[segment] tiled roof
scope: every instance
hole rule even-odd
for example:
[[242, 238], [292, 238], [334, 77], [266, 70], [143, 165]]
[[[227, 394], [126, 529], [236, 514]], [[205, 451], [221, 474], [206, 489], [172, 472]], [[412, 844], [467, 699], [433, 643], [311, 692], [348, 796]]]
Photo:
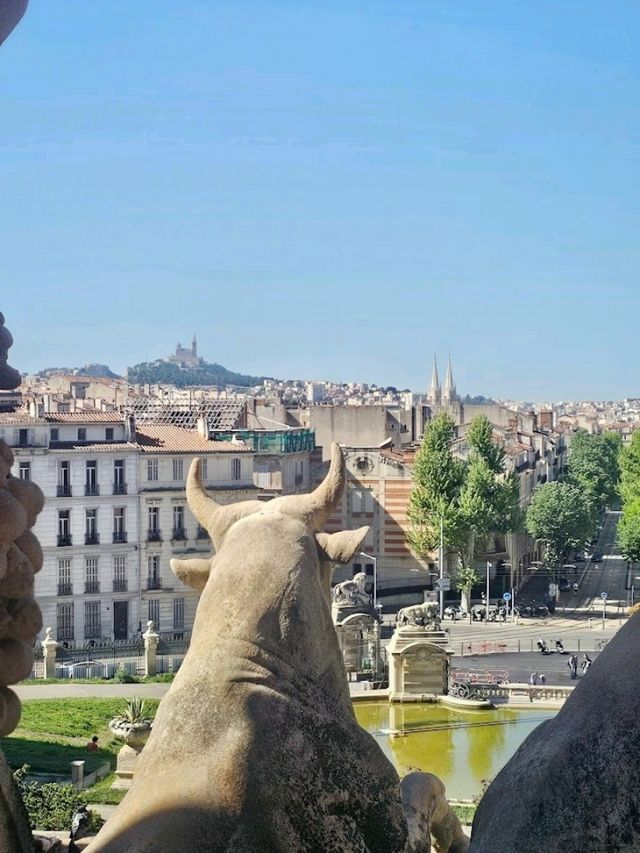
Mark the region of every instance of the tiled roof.
[[123, 424], [123, 415], [116, 412], [85, 411], [87, 412], [60, 413], [44, 414], [44, 420], [49, 423], [71, 423], [75, 424], [80, 423], [114, 423]]
[[43, 425], [47, 422], [41, 418], [34, 417], [26, 413], [18, 412], [0, 412], [0, 426], [7, 425]]
[[135, 451], [139, 449], [137, 445], [128, 441], [81, 442], [73, 441], [59, 441], [50, 443], [50, 450], [55, 451], [60, 450], [72, 452], [78, 452], [89, 453]]
[[196, 430], [168, 425], [154, 425], [146, 424], [136, 427], [136, 440], [139, 448], [144, 452], [158, 453], [165, 452], [182, 452], [197, 453], [201, 452], [238, 453], [250, 452], [251, 448], [244, 445], [230, 442], [211, 441], [200, 436]]

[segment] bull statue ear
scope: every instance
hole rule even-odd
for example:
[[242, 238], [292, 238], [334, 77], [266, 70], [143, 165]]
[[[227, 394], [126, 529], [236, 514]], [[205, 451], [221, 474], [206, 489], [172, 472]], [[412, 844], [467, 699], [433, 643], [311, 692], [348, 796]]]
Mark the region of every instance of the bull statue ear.
[[343, 531], [331, 534], [324, 532], [315, 533], [319, 557], [321, 562], [349, 563], [354, 555], [360, 551], [363, 542], [369, 530], [368, 525], [352, 531]]
[[210, 574], [213, 558], [207, 559], [190, 559], [186, 560], [170, 559], [170, 565], [172, 570], [178, 579], [199, 592], [203, 591]]

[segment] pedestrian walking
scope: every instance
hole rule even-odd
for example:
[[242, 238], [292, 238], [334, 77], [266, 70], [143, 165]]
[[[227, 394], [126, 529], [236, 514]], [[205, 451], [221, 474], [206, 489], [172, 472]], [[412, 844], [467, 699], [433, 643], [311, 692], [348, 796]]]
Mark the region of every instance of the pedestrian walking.
[[592, 661], [586, 653], [585, 652], [583, 663], [582, 661], [581, 667], [584, 675], [586, 673], [592, 664]]
[[530, 676], [529, 683], [532, 687], [537, 685], [538, 674], [536, 672], [532, 672]]
[[541, 685], [545, 685], [546, 683], [546, 678], [544, 674], [540, 674], [539, 676], [539, 680]]
[[574, 680], [577, 676], [577, 655], [571, 655], [567, 663], [570, 671], [570, 678]]

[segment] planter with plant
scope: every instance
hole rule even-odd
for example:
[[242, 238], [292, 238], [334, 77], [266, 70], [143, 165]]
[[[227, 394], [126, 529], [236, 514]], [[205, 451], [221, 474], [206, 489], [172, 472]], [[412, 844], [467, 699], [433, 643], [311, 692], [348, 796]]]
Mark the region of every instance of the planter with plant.
[[126, 705], [121, 714], [112, 719], [109, 725], [110, 730], [116, 737], [125, 741], [124, 745], [118, 753], [116, 772], [116, 780], [112, 787], [117, 788], [126, 788], [130, 786], [138, 756], [145, 744], [151, 732], [152, 722], [150, 718], [145, 715], [145, 701], [138, 697], [134, 697], [126, 701]]

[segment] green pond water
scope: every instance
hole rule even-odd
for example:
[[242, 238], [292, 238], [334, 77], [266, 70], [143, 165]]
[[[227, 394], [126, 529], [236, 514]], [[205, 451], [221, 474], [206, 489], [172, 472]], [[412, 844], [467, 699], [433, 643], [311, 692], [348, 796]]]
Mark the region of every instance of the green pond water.
[[372, 734], [396, 768], [401, 777], [415, 769], [434, 773], [444, 782], [449, 799], [469, 799], [483, 790], [483, 780], [492, 780], [532, 730], [542, 722], [555, 716], [556, 711], [499, 709], [486, 711], [460, 711], [433, 704], [391, 704], [380, 702], [354, 704], [355, 712], [360, 725]]

